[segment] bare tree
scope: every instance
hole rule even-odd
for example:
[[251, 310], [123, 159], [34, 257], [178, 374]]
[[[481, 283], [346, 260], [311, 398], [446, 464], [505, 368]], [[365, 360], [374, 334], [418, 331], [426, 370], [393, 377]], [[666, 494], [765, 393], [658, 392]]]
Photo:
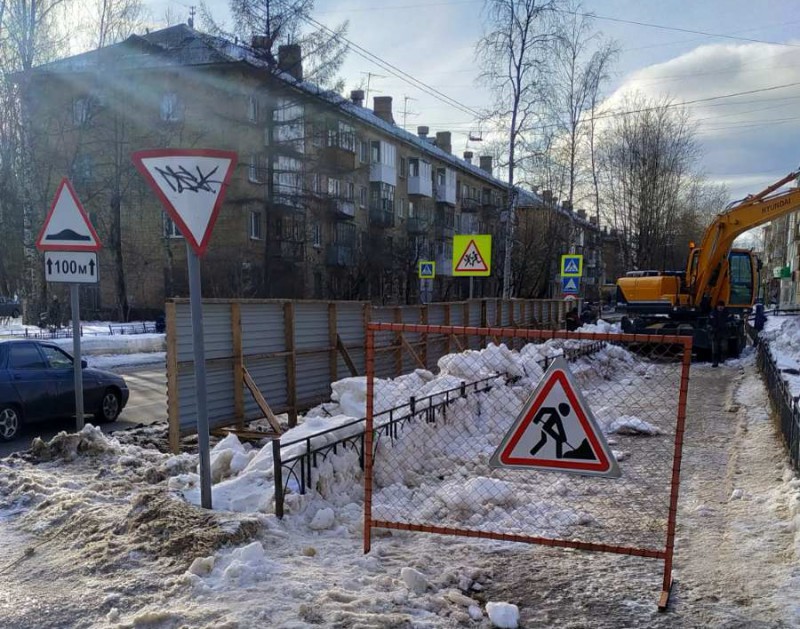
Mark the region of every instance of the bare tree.
[[21, 291], [26, 299], [24, 306], [26, 320], [31, 321], [44, 306], [46, 293], [42, 267], [34, 243], [47, 201], [45, 197], [48, 187], [48, 169], [36, 163], [31, 130], [31, 116], [37, 104], [30, 100], [29, 84], [34, 66], [54, 58], [66, 47], [67, 35], [61, 28], [59, 21], [68, 5], [68, 0], [2, 0], [0, 33], [0, 74], [3, 78], [0, 119], [5, 129], [5, 138], [10, 144], [4, 147], [6, 166], [16, 182], [16, 200], [21, 216], [24, 267], [28, 270]]
[[94, 0], [88, 7], [91, 12], [88, 29], [89, 47], [98, 49], [121, 41], [136, 32], [144, 29], [146, 18], [146, 12], [142, 0]]
[[515, 172], [517, 151], [532, 127], [540, 98], [538, 74], [553, 38], [550, 17], [557, 0], [487, 0], [485, 6], [487, 30], [477, 45], [476, 53], [482, 68], [481, 80], [492, 89], [496, 97], [496, 105], [490, 117], [503, 121], [508, 138], [507, 178], [509, 190], [504, 243], [503, 284], [502, 298], [512, 297], [512, 255], [516, 218]]
[[583, 153], [585, 140], [590, 131], [591, 117], [586, 116], [596, 102], [602, 85], [607, 80], [609, 68], [618, 54], [618, 47], [612, 42], [601, 41], [599, 32], [594, 30], [592, 16], [582, 12], [580, 2], [572, 0], [565, 10], [556, 12], [556, 35], [549, 61], [549, 78], [543, 92], [549, 114], [547, 118], [553, 122], [559, 133], [559, 141], [563, 146], [565, 178], [566, 182], [565, 199], [571, 203], [575, 201], [575, 189], [580, 177], [579, 159]]
[[630, 269], [640, 269], [663, 266], [665, 251], [676, 232], [676, 221], [681, 208], [680, 198], [692, 181], [694, 167], [699, 153], [688, 111], [667, 100], [655, 102], [639, 96], [625, 98], [623, 112], [613, 117], [603, 135], [599, 149], [602, 193], [606, 219], [618, 232], [625, 265]]
[[225, 25], [215, 20], [207, 4], [201, 4], [201, 14], [205, 26], [211, 33], [233, 40], [249, 43], [256, 37], [259, 45], [253, 47], [253, 52], [273, 67], [277, 66], [277, 48], [283, 44], [298, 44], [303, 52], [303, 64], [304, 76], [319, 85], [327, 87], [341, 87], [341, 81], [337, 82], [336, 75], [345, 59], [349, 44], [343, 39], [347, 35], [348, 21], [343, 22], [332, 28], [320, 24], [311, 18], [314, 8], [314, 0], [229, 0], [229, 10], [234, 24], [229, 30]]

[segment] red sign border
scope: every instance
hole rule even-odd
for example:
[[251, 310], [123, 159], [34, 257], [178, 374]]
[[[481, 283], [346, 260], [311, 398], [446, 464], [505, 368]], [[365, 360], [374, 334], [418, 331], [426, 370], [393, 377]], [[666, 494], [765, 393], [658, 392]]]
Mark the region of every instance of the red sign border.
[[[40, 252], [56, 251], [97, 252], [102, 248], [102, 244], [84, 208], [81, 203], [73, 186], [68, 177], [63, 177], [54, 196], [46, 218], [37, 238], [35, 246]], [[63, 191], [65, 187], [72, 198], [78, 210], [95, 241], [95, 244], [85, 245], [69, 245], [49, 244], [43, 243], [43, 239], [53, 215], [57, 203]]]
[[[600, 444], [594, 429], [577, 397], [565, 372], [560, 369], [553, 371], [549, 379], [542, 387], [537, 396], [528, 408], [518, 425], [516, 430], [498, 458], [501, 463], [508, 466], [524, 466], [554, 469], [563, 469], [589, 472], [600, 474], [611, 471], [613, 466], [604, 449]], [[595, 453], [599, 459], [598, 463], [582, 463], [578, 461], [561, 461], [544, 459], [511, 457], [511, 453], [528, 428], [531, 418], [539, 408], [557, 381], [559, 381]]]
[[[220, 210], [222, 206], [229, 182], [238, 162], [238, 154], [234, 151], [229, 151], [217, 149], [149, 149], [133, 152], [131, 158], [136, 168], [149, 184], [171, 218], [178, 226], [182, 235], [190, 245], [197, 256], [201, 257], [205, 254]], [[199, 157], [230, 158], [230, 164], [224, 178], [203, 237], [200, 243], [196, 240], [184, 221], [162, 190], [159, 185], [144, 165], [143, 160], [151, 158], [176, 157]]]
[[[454, 272], [463, 273], [481, 272], [481, 273], [490, 271], [488, 267], [484, 258], [479, 248], [475, 242], [474, 238], [470, 240], [458, 262], [453, 270]], [[483, 268], [476, 269], [462, 270], [458, 268], [469, 250], [470, 246], [474, 246], [483, 264]]]

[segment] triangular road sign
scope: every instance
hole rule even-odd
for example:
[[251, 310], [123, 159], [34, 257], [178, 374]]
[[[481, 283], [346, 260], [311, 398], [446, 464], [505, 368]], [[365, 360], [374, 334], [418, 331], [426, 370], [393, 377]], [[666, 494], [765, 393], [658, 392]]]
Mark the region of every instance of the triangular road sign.
[[579, 269], [577, 259], [571, 258], [566, 261], [565, 268], [566, 273], [574, 274], [579, 272]]
[[456, 266], [455, 271], [460, 272], [470, 272], [468, 271], [483, 272], [488, 271], [488, 266], [474, 240], [471, 240], [464, 251]]
[[231, 176], [237, 161], [236, 152], [207, 149], [159, 149], [135, 152], [132, 156], [135, 166], [153, 188], [168, 213], [198, 256], [202, 256], [205, 252]]
[[60, 183], [46, 219], [37, 239], [36, 246], [40, 251], [98, 251], [102, 246], [96, 233], [69, 180], [65, 177]]
[[548, 470], [614, 478], [620, 477], [621, 473], [616, 461], [588, 406], [574, 383], [565, 360], [560, 357], [555, 359], [526, 403], [517, 419], [490, 460], [490, 468], [514, 468]]
[[579, 290], [578, 282], [578, 278], [572, 277], [563, 278], [562, 292], [566, 294], [577, 294]]

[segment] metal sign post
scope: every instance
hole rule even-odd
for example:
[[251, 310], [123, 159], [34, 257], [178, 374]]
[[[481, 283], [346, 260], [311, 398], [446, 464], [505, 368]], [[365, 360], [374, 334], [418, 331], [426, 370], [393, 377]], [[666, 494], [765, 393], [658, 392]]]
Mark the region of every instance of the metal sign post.
[[193, 342], [197, 425], [201, 490], [201, 506], [210, 510], [212, 505], [209, 422], [208, 418], [200, 262], [200, 258], [206, 251], [212, 231], [223, 202], [224, 194], [237, 161], [237, 154], [233, 152], [207, 149], [159, 149], [133, 153], [132, 158], [137, 169], [149, 183], [186, 240]]
[[201, 487], [201, 503], [204, 508], [212, 509], [209, 424], [208, 420], [206, 386], [206, 374], [202, 304], [200, 262], [198, 258], [187, 241], [187, 254], [190, 297], [190, 305], [193, 334], [193, 347], [197, 410], [198, 440], [199, 447]]
[[[96, 252], [101, 248], [101, 243], [70, 181], [65, 177], [60, 183], [49, 211], [36, 242], [36, 248], [45, 253], [44, 259], [45, 281], [70, 284], [70, 296], [73, 342], [73, 373], [75, 404], [76, 430], [81, 431], [84, 426], [84, 399], [81, 351], [81, 325], [79, 291], [81, 283], [97, 283], [99, 274]], [[61, 322], [50, 322], [57, 325]]]
[[81, 431], [84, 426], [84, 407], [81, 350], [80, 315], [79, 290], [79, 284], [71, 283], [70, 288], [71, 312], [73, 335], [73, 361], [76, 415], [76, 430]]

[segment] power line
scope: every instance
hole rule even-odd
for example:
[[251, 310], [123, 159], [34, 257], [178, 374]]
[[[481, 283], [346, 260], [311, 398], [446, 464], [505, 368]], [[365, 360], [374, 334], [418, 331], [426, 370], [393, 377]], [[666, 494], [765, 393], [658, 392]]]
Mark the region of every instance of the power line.
[[466, 106], [439, 91], [435, 88], [425, 83], [356, 44], [347, 38], [337, 34], [330, 28], [308, 16], [302, 16], [305, 21], [332, 34], [348, 44], [355, 53], [365, 59], [377, 65], [396, 77], [408, 83], [427, 94], [465, 113], [481, 118], [481, 113]]
[[557, 12], [604, 21], [627, 24], [656, 29], [672, 31], [705, 36], [709, 37], [736, 40], [752, 43], [770, 44], [795, 48], [800, 48], [800, 45], [737, 36], [690, 29], [679, 27], [674, 27], [651, 23], [599, 15], [585, 12], [571, 11], [564, 9], [553, 9]]

